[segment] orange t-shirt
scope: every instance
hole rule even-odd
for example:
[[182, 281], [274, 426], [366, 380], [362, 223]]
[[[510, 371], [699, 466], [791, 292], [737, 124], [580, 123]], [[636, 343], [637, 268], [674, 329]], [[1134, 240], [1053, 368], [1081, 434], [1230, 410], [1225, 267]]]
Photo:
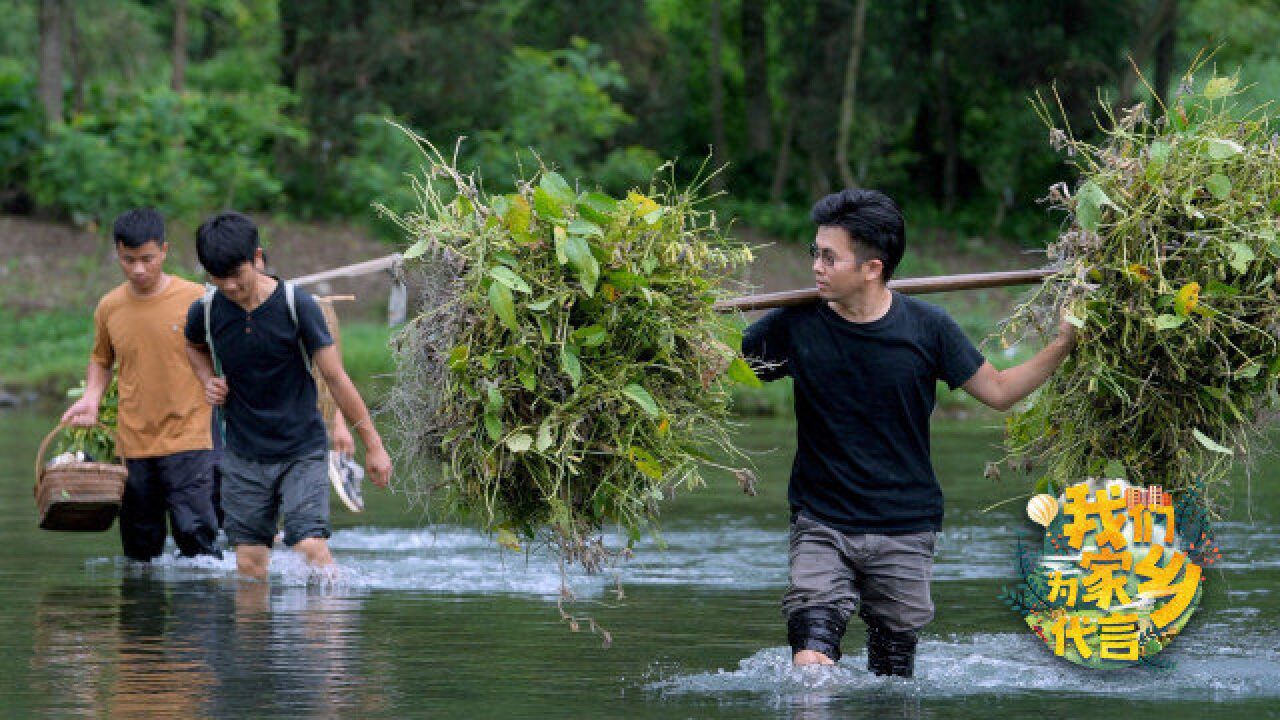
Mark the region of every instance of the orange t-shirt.
[[104, 296], [95, 310], [95, 341], [90, 360], [108, 368], [117, 365], [119, 393], [118, 446], [122, 456], [128, 458], [156, 457], [187, 451], [212, 448], [211, 409], [204, 397], [204, 392], [186, 357], [184, 329], [189, 306], [204, 293], [201, 285], [171, 276], [168, 286], [159, 294], [147, 297], [136, 296], [125, 282]]

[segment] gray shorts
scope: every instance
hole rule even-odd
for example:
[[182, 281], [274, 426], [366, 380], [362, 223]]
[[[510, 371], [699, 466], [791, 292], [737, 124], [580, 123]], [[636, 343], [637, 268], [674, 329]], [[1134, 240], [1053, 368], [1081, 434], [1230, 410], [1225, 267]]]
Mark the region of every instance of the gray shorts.
[[329, 485], [327, 455], [323, 450], [305, 456], [278, 462], [258, 462], [241, 457], [229, 451], [225, 452], [221, 465], [221, 502], [225, 514], [224, 527], [230, 544], [272, 546], [282, 511], [284, 516], [284, 544], [291, 546], [306, 538], [326, 538], [330, 537], [329, 514]]
[[843, 533], [798, 513], [790, 532], [790, 584], [782, 600], [784, 614], [789, 615], [797, 609], [816, 606], [836, 609], [845, 621], [856, 610], [865, 621], [877, 623], [892, 632], [916, 631], [932, 620], [935, 612], [930, 593], [936, 533], [932, 531], [893, 535]]

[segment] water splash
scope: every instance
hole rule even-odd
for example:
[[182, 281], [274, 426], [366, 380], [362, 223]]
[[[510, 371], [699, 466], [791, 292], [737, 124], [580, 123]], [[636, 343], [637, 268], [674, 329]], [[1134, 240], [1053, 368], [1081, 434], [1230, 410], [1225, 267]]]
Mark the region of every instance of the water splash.
[[1278, 636], [1241, 637], [1221, 627], [1210, 638], [1200, 637], [1185, 643], [1173, 671], [1154, 672], [1138, 668], [1107, 672], [1090, 671], [1046, 656], [1038, 640], [1021, 634], [981, 634], [922, 640], [919, 647], [915, 679], [881, 678], [867, 672], [865, 651], [844, 656], [835, 667], [793, 667], [789, 648], [766, 648], [741, 661], [736, 669], [663, 677], [649, 682], [645, 689], [661, 695], [700, 695], [721, 696], [746, 693], [789, 703], [796, 699], [859, 697], [869, 692], [935, 697], [986, 695], [1005, 696], [1024, 693], [1055, 693], [1078, 696], [1131, 697], [1139, 686], [1144, 699], [1191, 699], [1214, 700], [1280, 696], [1280, 653], [1276, 651]]

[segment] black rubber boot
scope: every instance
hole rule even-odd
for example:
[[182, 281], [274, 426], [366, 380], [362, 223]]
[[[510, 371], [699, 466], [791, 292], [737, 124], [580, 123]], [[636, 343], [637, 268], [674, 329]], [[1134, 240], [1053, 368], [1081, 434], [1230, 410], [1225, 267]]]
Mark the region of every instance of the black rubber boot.
[[799, 608], [788, 615], [788, 640], [794, 654], [802, 650], [812, 650], [824, 654], [834, 662], [838, 662], [841, 656], [840, 643], [846, 628], [847, 617], [834, 608], [816, 606]]
[[868, 623], [867, 628], [868, 669], [877, 676], [889, 675], [908, 678], [913, 677], [915, 653], [919, 635], [915, 631], [899, 632], [892, 632], [878, 625]]

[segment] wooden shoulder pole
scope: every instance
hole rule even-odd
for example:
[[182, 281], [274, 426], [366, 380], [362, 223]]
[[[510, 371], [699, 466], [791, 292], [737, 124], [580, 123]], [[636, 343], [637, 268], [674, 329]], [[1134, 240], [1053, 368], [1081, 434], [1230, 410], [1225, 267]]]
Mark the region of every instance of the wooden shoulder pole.
[[[905, 294], [920, 294], [1035, 284], [1055, 274], [1052, 270], [1035, 269], [1027, 270], [935, 276], [891, 280], [888, 285], [892, 289]], [[720, 312], [748, 311], [802, 305], [816, 302], [819, 298], [817, 288], [809, 288], [733, 298], [715, 303], [715, 309]]]

